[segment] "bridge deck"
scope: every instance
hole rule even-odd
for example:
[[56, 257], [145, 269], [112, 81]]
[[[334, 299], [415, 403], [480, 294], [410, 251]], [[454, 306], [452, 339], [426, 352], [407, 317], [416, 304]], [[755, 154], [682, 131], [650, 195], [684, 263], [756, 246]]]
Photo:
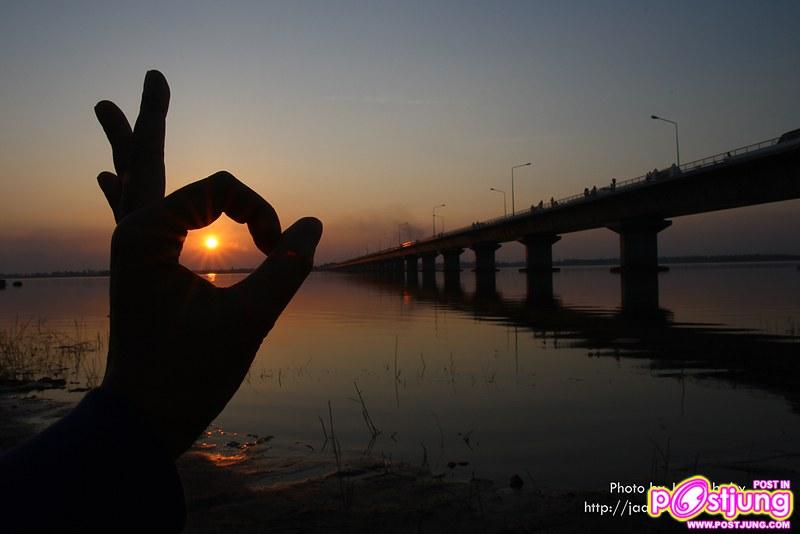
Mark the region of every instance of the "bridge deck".
[[518, 240], [530, 235], [552, 235], [613, 226], [623, 221], [635, 219], [661, 219], [790, 199], [800, 197], [800, 139], [783, 140], [776, 138], [721, 153], [681, 165], [653, 172], [592, 191], [548, 202], [514, 214], [484, 221], [399, 246], [386, 249], [338, 263], [333, 269], [421, 254], [440, 253], [444, 250], [471, 247], [481, 243], [500, 243]]

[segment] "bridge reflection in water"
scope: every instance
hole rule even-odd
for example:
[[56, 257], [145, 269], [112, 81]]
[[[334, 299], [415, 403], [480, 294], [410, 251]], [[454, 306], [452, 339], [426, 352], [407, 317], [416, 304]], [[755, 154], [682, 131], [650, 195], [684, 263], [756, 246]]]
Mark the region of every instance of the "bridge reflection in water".
[[564, 306], [554, 294], [552, 273], [528, 272], [526, 276], [528, 285], [524, 298], [508, 299], [496, 290], [495, 277], [481, 277], [476, 273], [474, 291], [465, 291], [459, 277], [424, 275], [421, 281], [385, 273], [381, 275], [347, 275], [354, 283], [371, 285], [381, 291], [397, 295], [399, 299], [413, 299], [456, 311], [480, 321], [492, 321], [543, 337], [551, 337], [564, 346], [584, 347], [597, 357], [640, 358], [649, 361], [650, 368], [664, 376], [682, 379], [689, 374], [695, 378], [718, 378], [736, 386], [754, 387], [781, 395], [789, 401], [794, 411], [800, 413], [800, 366], [797, 358], [799, 345], [796, 338], [710, 324], [675, 323], [671, 311], [658, 306], [658, 273], [650, 273], [645, 277], [622, 277], [622, 306], [616, 310], [591, 310]]
[[[622, 312], [629, 314], [659, 314], [659, 275], [668, 269], [662, 268], [650, 270], [611, 270], [619, 274]], [[553, 275], [561, 269], [549, 267], [545, 269], [524, 268], [519, 271], [525, 275], [527, 302], [534, 305], [547, 306], [555, 303]], [[365, 273], [368, 278], [385, 280], [415, 288], [420, 282], [420, 274], [416, 269], [404, 270], [385, 269]], [[486, 298], [493, 298], [497, 294], [496, 275], [498, 269], [494, 268], [490, 271], [474, 269], [475, 295]], [[443, 273], [443, 285], [442, 289], [445, 294], [458, 295], [462, 293], [461, 269], [444, 269]], [[433, 268], [421, 270], [422, 288], [431, 291], [437, 291], [437, 271]]]

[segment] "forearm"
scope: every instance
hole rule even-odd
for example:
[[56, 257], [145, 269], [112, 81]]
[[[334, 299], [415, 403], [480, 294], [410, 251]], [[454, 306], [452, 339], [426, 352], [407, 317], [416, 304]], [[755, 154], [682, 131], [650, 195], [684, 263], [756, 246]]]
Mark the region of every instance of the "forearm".
[[101, 387], [89, 393], [70, 414], [32, 439], [0, 457], [0, 506], [4, 532], [89, 531], [148, 531], [177, 532], [182, 529], [186, 516], [182, 487], [173, 461], [146, 426], [123, 400]]

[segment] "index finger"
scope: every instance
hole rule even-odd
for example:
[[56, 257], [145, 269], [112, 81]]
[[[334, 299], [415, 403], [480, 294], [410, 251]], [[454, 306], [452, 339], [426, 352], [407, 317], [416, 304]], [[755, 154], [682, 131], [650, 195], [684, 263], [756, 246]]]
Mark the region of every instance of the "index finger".
[[133, 130], [130, 166], [130, 178], [123, 201], [126, 213], [142, 207], [152, 202], [163, 198], [165, 190], [164, 146], [166, 129], [166, 117], [169, 105], [170, 91], [165, 78], [159, 71], [152, 70], [147, 72], [144, 83], [139, 114]]
[[257, 247], [266, 254], [270, 253], [280, 238], [281, 228], [277, 214], [273, 208], [264, 198], [227, 172], [221, 171], [211, 176], [188, 185], [168, 195], [164, 200], [165, 209], [181, 230], [186, 231], [201, 228], [209, 225], [223, 213], [235, 221], [247, 225]]
[[123, 112], [111, 101], [104, 100], [99, 102], [94, 109], [96, 116], [102, 127], [112, 148], [112, 155], [116, 174], [121, 177], [127, 173], [130, 162], [132, 145], [132, 130], [128, 121]]

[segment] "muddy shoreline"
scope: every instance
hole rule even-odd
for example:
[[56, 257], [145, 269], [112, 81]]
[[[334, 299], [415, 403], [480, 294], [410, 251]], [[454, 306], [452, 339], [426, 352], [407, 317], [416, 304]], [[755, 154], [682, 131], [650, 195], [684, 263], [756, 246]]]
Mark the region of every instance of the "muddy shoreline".
[[[608, 494], [541, 491], [532, 480], [519, 479], [503, 487], [482, 479], [457, 480], [442, 473], [435, 474], [422, 467], [357, 455], [343, 456], [338, 467], [333, 455], [315, 453], [305, 444], [280, 445], [269, 436], [241, 435], [211, 427], [177, 463], [184, 486], [187, 508], [187, 533], [327, 531], [332, 532], [440, 532], [455, 529], [461, 532], [579, 532], [610, 528], [617, 532], [656, 532], [671, 531], [682, 526], [670, 521], [655, 521], [646, 516], [620, 517], [601, 516], [584, 512], [586, 502], [606, 503], [612, 500]], [[67, 413], [73, 404], [48, 399], [42, 383], [18, 383], [0, 388], [0, 450], [6, 450], [22, 442]]]

